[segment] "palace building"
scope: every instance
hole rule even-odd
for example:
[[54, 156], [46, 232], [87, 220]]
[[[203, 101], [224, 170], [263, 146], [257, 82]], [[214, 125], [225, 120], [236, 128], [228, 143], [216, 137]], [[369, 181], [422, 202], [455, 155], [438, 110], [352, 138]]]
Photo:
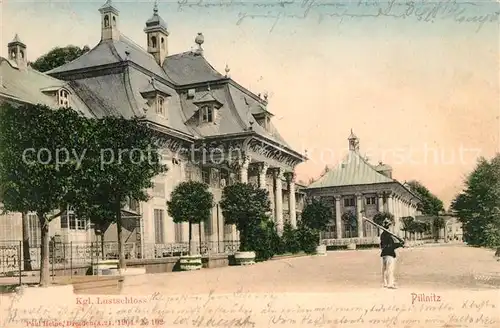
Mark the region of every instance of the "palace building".
[[[304, 200], [304, 188], [295, 183], [295, 167], [306, 159], [289, 145], [274, 127], [267, 97], [255, 94], [231, 79], [227, 65], [224, 73], [219, 72], [207, 61], [203, 49], [204, 37], [202, 32], [195, 36], [196, 50], [172, 54], [168, 44], [170, 32], [156, 5], [150, 18], [145, 22], [144, 37], [147, 48], [143, 48], [120, 32], [120, 17], [118, 9], [108, 0], [99, 10], [101, 17], [101, 36], [97, 45], [75, 60], [44, 73], [37, 72], [28, 65], [27, 56], [28, 48], [17, 35], [8, 46], [8, 58], [0, 58], [0, 72], [3, 78], [0, 87], [0, 101], [15, 104], [43, 104], [55, 107], [70, 107], [90, 117], [116, 115], [128, 118], [141, 117], [164, 138], [165, 151], [163, 157], [169, 168], [168, 172], [154, 179], [154, 187], [150, 190], [151, 200], [141, 203], [131, 200], [123, 214], [127, 219], [123, 227], [131, 233], [126, 235], [126, 244], [135, 250], [130, 256], [157, 257], [188, 241], [188, 223], [175, 224], [168, 215], [166, 202], [174, 188], [182, 181], [193, 180], [206, 182], [214, 195], [215, 203], [211, 221], [193, 229], [195, 241], [199, 230], [207, 248], [214, 252], [226, 252], [226, 241], [234, 241], [238, 238], [235, 226], [225, 225], [219, 204], [223, 187], [237, 181], [253, 183], [269, 191], [274, 218], [279, 232], [283, 230], [284, 222], [288, 221], [295, 226]], [[51, 222], [50, 233], [64, 242], [92, 242], [96, 238], [91, 225], [84, 219], [76, 218], [69, 207], [61, 217]], [[8, 220], [0, 220], [0, 240], [21, 240], [21, 214], [10, 212]], [[28, 212], [32, 244], [36, 244], [39, 237], [36, 216]], [[116, 229], [112, 226], [106, 230], [105, 239], [111, 241], [116, 240]], [[184, 150], [193, 150], [194, 158]], [[215, 156], [203, 157], [207, 152]]]
[[401, 236], [405, 235], [401, 230], [401, 218], [409, 216], [414, 217], [419, 214], [416, 206], [420, 201], [419, 197], [409, 189], [408, 185], [401, 183], [392, 177], [392, 169], [389, 165], [381, 163], [375, 166], [369, 163], [367, 159], [360, 154], [360, 142], [352, 131], [348, 139], [349, 145], [348, 153], [336, 167], [328, 171], [322, 176], [307, 187], [307, 195], [312, 198], [319, 199], [332, 208], [333, 219], [329, 226], [329, 231], [322, 233], [323, 238], [327, 240], [338, 240], [331, 243], [338, 244], [342, 240], [347, 241], [355, 237], [358, 244], [370, 244], [375, 242], [379, 234], [377, 229], [362, 219], [362, 217], [372, 218], [378, 212], [391, 212], [395, 218], [395, 223], [392, 228], [393, 232]]

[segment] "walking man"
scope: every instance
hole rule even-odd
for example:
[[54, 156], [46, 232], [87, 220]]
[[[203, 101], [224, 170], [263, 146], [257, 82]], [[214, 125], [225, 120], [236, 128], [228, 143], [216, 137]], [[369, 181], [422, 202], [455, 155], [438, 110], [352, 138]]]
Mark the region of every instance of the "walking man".
[[[404, 247], [404, 243], [394, 241], [393, 236], [386, 231], [382, 231], [380, 238], [381, 253], [382, 261], [382, 271], [384, 284], [384, 288], [396, 289], [394, 276], [396, 256], [395, 250], [400, 247]], [[381, 225], [388, 230], [391, 225], [391, 220], [386, 218]]]

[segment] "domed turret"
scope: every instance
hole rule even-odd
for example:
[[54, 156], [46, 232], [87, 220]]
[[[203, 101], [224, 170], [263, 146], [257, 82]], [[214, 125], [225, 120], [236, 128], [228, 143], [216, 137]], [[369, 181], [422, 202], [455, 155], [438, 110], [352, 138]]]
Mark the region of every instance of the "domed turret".
[[153, 11], [153, 16], [146, 21], [146, 26], [144, 31], [147, 35], [147, 43], [148, 53], [152, 54], [155, 58], [157, 63], [162, 66], [164, 61], [168, 54], [168, 47], [167, 40], [169, 33], [167, 29], [167, 25], [163, 19], [159, 16], [158, 11], [158, 4], [155, 0]]

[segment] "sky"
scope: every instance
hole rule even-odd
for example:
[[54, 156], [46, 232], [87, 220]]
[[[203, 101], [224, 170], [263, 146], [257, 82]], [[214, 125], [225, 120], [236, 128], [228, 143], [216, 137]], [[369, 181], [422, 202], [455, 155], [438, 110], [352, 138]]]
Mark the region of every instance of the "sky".
[[[463, 188], [464, 179], [474, 168], [480, 156], [491, 158], [500, 150], [499, 66], [500, 62], [499, 33], [499, 3], [491, 1], [465, 2], [448, 1], [354, 0], [337, 1], [317, 0], [181, 0], [158, 2], [159, 13], [167, 23], [170, 34], [168, 39], [169, 55], [189, 50], [195, 46], [194, 39], [199, 31], [205, 36], [204, 55], [218, 71], [223, 73], [227, 63], [232, 78], [254, 93], [269, 93], [269, 109], [274, 115], [274, 125], [297, 152], [306, 153], [310, 160], [297, 167], [298, 180], [317, 178], [326, 165], [331, 167], [338, 164], [347, 151], [350, 129], [360, 138], [360, 150], [373, 163], [383, 162], [393, 166], [393, 177], [401, 181], [418, 180], [444, 201], [446, 206]], [[17, 32], [27, 47], [28, 59], [32, 61], [56, 46], [77, 45], [94, 47], [100, 41], [100, 15], [98, 10], [105, 0], [73, 1], [69, 0], [47, 1], [2, 0], [0, 4], [1, 56], [6, 56], [6, 46]], [[152, 15], [153, 1], [115, 1], [114, 5], [120, 10], [119, 30], [144, 48], [147, 40], [143, 31], [146, 20]]]

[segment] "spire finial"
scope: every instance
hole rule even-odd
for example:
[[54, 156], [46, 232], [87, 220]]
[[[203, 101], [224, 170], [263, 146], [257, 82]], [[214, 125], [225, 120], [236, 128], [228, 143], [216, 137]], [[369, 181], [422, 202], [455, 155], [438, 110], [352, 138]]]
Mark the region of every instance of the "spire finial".
[[158, 13], [158, 0], [155, 0], [154, 3], [153, 11], [154, 15], [157, 15]]
[[228, 77], [230, 70], [229, 66], [227, 65], [229, 64], [226, 64], [225, 71], [226, 75], [225, 73], [225, 76]]

